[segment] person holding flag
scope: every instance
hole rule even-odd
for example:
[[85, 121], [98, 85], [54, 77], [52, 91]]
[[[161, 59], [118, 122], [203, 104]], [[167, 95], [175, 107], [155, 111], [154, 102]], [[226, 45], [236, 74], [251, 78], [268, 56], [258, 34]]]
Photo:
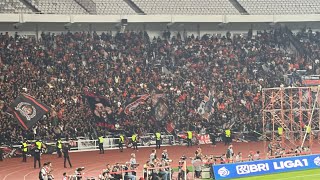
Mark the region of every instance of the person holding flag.
[[120, 152], [123, 152], [123, 146], [125, 138], [123, 134], [121, 133], [119, 137], [119, 146]]
[[103, 144], [104, 140], [104, 136], [100, 136], [98, 139], [99, 143], [99, 149], [100, 153], [99, 151], [100, 154], [104, 154], [104, 149]]
[[160, 149], [161, 143], [161, 134], [158, 130], [155, 134], [156, 142], [156, 149]]
[[23, 160], [21, 161], [23, 162], [27, 162], [27, 157], [28, 147], [27, 140], [24, 140], [21, 147]]

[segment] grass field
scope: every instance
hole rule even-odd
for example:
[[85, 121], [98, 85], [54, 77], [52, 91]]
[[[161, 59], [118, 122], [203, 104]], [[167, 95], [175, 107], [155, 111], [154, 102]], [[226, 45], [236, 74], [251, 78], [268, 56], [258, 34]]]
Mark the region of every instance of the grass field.
[[244, 178], [238, 178], [236, 179], [243, 180], [320, 180], [320, 167], [319, 169], [315, 169], [302, 171], [297, 171], [284, 173], [274, 174], [259, 176], [250, 177]]

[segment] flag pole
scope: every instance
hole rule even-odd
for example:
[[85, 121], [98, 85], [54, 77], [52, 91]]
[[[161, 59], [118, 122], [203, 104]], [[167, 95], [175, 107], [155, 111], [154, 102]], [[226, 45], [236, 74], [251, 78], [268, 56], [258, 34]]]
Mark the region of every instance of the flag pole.
[[[312, 110], [308, 124], [307, 129], [306, 127], [305, 134], [301, 145], [301, 149], [303, 147], [308, 133], [308, 128], [311, 128], [311, 124], [313, 115], [315, 109], [316, 103], [317, 105], [318, 98], [320, 87], [320, 85], [318, 85], [316, 97], [316, 101], [314, 102]], [[311, 135], [311, 130], [310, 132], [310, 137]]]

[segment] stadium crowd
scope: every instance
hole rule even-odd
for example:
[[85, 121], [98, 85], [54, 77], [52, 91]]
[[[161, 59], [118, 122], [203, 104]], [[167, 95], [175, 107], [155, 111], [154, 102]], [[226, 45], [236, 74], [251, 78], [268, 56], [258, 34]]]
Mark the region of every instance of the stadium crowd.
[[[297, 69], [307, 69], [310, 64], [302, 58], [297, 56], [289, 50], [288, 39], [285, 33], [275, 30], [260, 32], [253, 36], [232, 35], [228, 32], [222, 36], [205, 35], [201, 37], [192, 36], [184, 37], [179, 33], [171, 37], [171, 33], [165, 33], [163, 37], [149, 37], [148, 32], [138, 32], [128, 31], [114, 35], [107, 33], [102, 34], [81, 32], [70, 32], [58, 34], [42, 33], [39, 40], [32, 38], [22, 37], [17, 34], [10, 36], [6, 33], [0, 35], [0, 97], [2, 110], [0, 114], [0, 143], [6, 143], [25, 138], [31, 139], [37, 137], [44, 139], [53, 139], [59, 137], [93, 136], [94, 132], [102, 132], [103, 128], [96, 126], [95, 120], [87, 102], [84, 92], [89, 91], [101, 96], [105, 96], [111, 104], [110, 110], [112, 114], [110, 120], [129, 132], [135, 131], [141, 134], [153, 131], [155, 126], [161, 127], [152, 117], [151, 102], [147, 102], [129, 116], [124, 113], [124, 108], [135, 97], [145, 94], [162, 94], [166, 96], [165, 101], [169, 108], [169, 115], [159, 124], [165, 125], [168, 121], [173, 121], [176, 129], [181, 130], [191, 129], [188, 125], [192, 124], [194, 129], [199, 130], [208, 127], [207, 131], [218, 131], [233, 123], [233, 131], [260, 130], [262, 125], [259, 119], [261, 107], [261, 89], [267, 87], [278, 87], [285, 82], [283, 76]], [[9, 105], [19, 93], [28, 93], [53, 108], [50, 115], [38, 122], [34, 128], [28, 131], [24, 131], [7, 111]], [[200, 112], [199, 106], [208, 96], [210, 100], [209, 115]], [[318, 47], [310, 43], [305, 43], [315, 57], [319, 57]], [[312, 36], [311, 41], [316, 43], [319, 36]]]

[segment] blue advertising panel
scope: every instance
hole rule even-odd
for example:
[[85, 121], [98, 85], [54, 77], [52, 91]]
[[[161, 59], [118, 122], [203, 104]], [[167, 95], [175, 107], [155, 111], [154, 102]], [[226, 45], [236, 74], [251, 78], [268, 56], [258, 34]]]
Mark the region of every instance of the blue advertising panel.
[[285, 158], [278, 158], [267, 160], [252, 161], [239, 163], [229, 164], [225, 164], [213, 165], [213, 169], [214, 175], [216, 180], [234, 178], [239, 178], [243, 177], [270, 174], [284, 172], [311, 169], [316, 168], [320, 168], [320, 153], [315, 155], [301, 156], [297, 156]]

